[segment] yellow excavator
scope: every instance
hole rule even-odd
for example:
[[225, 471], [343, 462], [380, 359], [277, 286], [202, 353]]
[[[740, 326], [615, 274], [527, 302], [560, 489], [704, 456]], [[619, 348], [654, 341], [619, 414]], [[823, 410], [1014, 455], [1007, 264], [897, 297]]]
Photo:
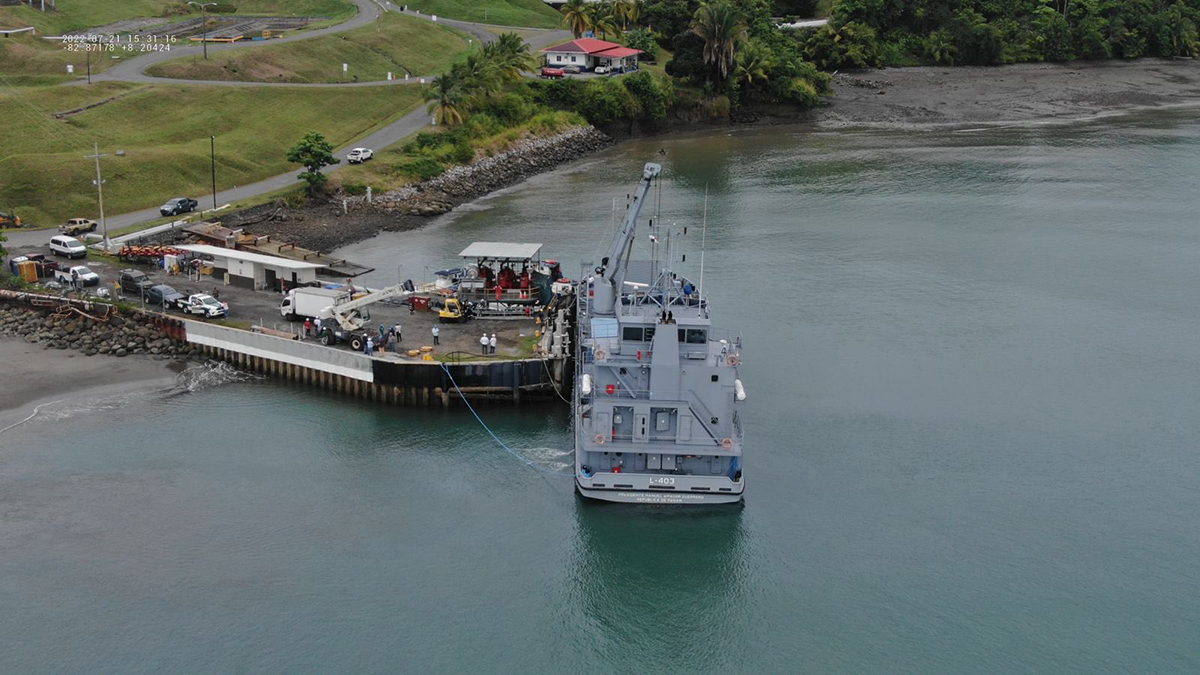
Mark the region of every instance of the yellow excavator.
[[469, 308], [465, 308], [462, 302], [457, 298], [447, 298], [444, 302], [444, 306], [438, 311], [439, 321], [443, 323], [466, 323], [470, 317], [470, 312]]

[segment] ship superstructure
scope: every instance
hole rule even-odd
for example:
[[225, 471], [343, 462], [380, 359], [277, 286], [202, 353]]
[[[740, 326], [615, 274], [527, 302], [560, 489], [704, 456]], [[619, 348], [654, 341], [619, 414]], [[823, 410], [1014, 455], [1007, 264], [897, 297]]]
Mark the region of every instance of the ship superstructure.
[[605, 259], [577, 288], [576, 378], [573, 403], [576, 447], [576, 485], [582, 496], [627, 503], [728, 503], [740, 501], [743, 493], [742, 458], [743, 428], [735, 405], [746, 397], [738, 372], [742, 349], [741, 337], [720, 333], [710, 321], [708, 301], [694, 283], [670, 270], [669, 255], [663, 260], [631, 261], [641, 207], [662, 168], [649, 162], [627, 211], [623, 226], [614, 236]]

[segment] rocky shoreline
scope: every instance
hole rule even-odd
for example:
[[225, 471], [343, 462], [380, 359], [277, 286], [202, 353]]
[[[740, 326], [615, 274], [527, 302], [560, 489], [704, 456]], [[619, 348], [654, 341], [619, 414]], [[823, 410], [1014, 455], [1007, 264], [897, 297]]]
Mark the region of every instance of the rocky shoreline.
[[75, 350], [86, 356], [109, 355], [120, 357], [137, 354], [144, 354], [158, 360], [177, 359], [200, 355], [197, 348], [173, 337], [159, 317], [139, 312], [124, 315], [113, 312], [101, 320], [99, 312], [90, 316], [73, 311], [61, 312], [60, 306], [44, 308], [0, 301], [0, 336], [10, 336], [19, 338], [30, 344], [42, 344], [44, 349]]
[[291, 208], [270, 204], [249, 209], [220, 219], [225, 226], [233, 228], [243, 227], [257, 235], [271, 235], [310, 249], [327, 252], [344, 245], [367, 239], [383, 231], [402, 231], [421, 227], [431, 219], [490, 193], [516, 184], [530, 177], [612, 146], [616, 141], [593, 126], [573, 128], [554, 136], [526, 138], [506, 152], [480, 159], [470, 164], [454, 167], [437, 177], [418, 184], [375, 195], [369, 203], [365, 196], [335, 198], [328, 203], [297, 208]]

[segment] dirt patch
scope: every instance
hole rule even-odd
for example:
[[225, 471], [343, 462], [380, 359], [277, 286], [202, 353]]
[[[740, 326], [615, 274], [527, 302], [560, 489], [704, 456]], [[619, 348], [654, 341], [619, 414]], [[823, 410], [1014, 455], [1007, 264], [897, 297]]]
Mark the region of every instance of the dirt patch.
[[342, 206], [336, 203], [316, 203], [297, 207], [268, 204], [248, 209], [220, 218], [221, 224], [232, 229], [243, 228], [257, 235], [270, 235], [275, 239], [288, 241], [321, 252], [329, 252], [343, 245], [369, 238], [382, 231], [405, 231], [423, 226], [428, 218], [389, 213], [359, 208], [344, 212]]

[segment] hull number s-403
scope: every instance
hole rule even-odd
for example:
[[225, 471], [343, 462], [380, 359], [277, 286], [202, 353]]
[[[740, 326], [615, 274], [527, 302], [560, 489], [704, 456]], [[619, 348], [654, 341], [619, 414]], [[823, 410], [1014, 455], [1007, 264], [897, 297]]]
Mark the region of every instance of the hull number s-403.
[[676, 480], [672, 477], [651, 477], [649, 480], [649, 484], [654, 485], [674, 485]]

